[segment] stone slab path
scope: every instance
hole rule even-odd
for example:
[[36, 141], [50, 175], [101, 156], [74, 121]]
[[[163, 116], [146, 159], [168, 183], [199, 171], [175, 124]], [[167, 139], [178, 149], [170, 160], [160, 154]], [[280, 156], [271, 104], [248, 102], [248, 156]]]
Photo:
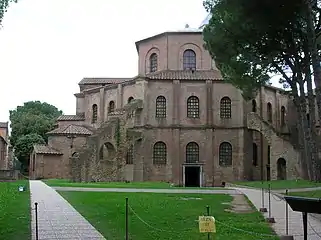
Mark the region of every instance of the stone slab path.
[[[62, 197], [52, 188], [41, 181], [31, 180], [30, 184], [31, 205], [34, 210], [35, 204], [33, 203], [38, 202], [38, 232], [39, 240], [105, 240], [105, 238], [79, 213]], [[36, 234], [35, 211], [32, 210], [32, 219], [31, 223], [32, 233], [32, 240], [36, 240]]]
[[190, 194], [188, 193], [195, 194], [226, 194], [235, 195], [242, 194], [237, 191], [233, 189], [219, 189], [215, 190], [215, 189], [210, 190], [210, 189], [206, 190], [198, 189], [150, 189], [128, 188], [95, 188], [75, 187], [51, 187], [54, 189], [60, 191], [74, 191], [95, 192], [127, 192], [148, 193], [183, 193]]
[[[274, 231], [280, 236], [285, 235], [286, 231], [286, 222], [285, 218], [286, 206], [286, 202], [274, 195], [271, 195], [271, 217], [274, 217], [276, 223], [272, 224]], [[293, 236], [295, 240], [303, 240], [303, 232], [302, 213], [296, 212], [293, 211], [289, 205], [289, 234]], [[262, 207], [262, 194], [261, 190], [244, 188], [233, 188], [238, 191], [245, 194], [248, 198], [258, 210]], [[309, 215], [308, 218], [308, 240], [321, 240], [321, 222]], [[269, 212], [268, 203], [268, 192], [264, 192], [264, 198], [265, 206]], [[264, 217], [269, 217], [269, 213], [264, 213]]]

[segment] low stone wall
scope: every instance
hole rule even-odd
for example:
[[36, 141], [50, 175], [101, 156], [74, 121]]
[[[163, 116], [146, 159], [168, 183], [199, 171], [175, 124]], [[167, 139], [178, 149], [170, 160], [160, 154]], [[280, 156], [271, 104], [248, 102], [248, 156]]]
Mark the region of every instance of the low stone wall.
[[19, 170], [0, 170], [0, 180], [18, 180], [19, 174]]

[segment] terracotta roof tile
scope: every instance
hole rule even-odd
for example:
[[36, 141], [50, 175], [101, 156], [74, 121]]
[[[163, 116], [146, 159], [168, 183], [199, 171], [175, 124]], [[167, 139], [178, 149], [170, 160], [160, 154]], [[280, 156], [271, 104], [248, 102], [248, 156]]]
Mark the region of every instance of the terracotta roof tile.
[[79, 85], [83, 85], [88, 84], [88, 85], [93, 84], [117, 84], [119, 83], [128, 81], [132, 79], [133, 78], [83, 78], [79, 83]]
[[35, 145], [34, 146], [34, 152], [38, 154], [48, 154], [57, 155], [61, 155], [63, 154], [59, 151], [46, 145], [41, 145], [37, 144]]
[[222, 76], [218, 70], [198, 70], [194, 71], [186, 70], [163, 70], [165, 71], [160, 71], [149, 74], [146, 76], [150, 79], [161, 80], [222, 80]]
[[62, 115], [58, 117], [57, 121], [83, 121], [85, 120], [84, 115]]
[[8, 122], [0, 122], [0, 128], [8, 128], [9, 124]]
[[82, 126], [74, 125], [69, 125], [67, 126], [61, 127], [53, 130], [47, 133], [47, 134], [52, 135], [92, 135], [93, 132], [86, 128]]

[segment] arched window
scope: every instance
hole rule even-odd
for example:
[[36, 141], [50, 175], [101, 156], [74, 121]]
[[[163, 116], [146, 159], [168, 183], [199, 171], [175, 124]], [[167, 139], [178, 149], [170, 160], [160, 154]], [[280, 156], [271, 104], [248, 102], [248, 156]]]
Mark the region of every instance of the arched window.
[[220, 102], [220, 118], [223, 119], [230, 119], [231, 117], [231, 99], [228, 97], [223, 97]]
[[109, 104], [108, 109], [108, 113], [111, 113], [115, 111], [115, 102], [114, 101], [110, 101]]
[[194, 51], [190, 49], [186, 50], [185, 50], [183, 54], [183, 69], [186, 70], [196, 70], [196, 55]]
[[186, 145], [186, 163], [198, 163], [199, 161], [199, 146], [198, 144], [194, 142], [191, 142]]
[[167, 151], [166, 144], [163, 142], [159, 141], [154, 144], [153, 151], [153, 164], [158, 165], [166, 165], [167, 159]]
[[267, 121], [271, 123], [272, 123], [272, 105], [269, 101], [269, 103], [267, 103]]
[[149, 61], [150, 59], [150, 72], [156, 72], [158, 67], [158, 58], [156, 53], [152, 53], [154, 54], [151, 54]]
[[222, 166], [232, 166], [232, 146], [231, 144], [227, 142], [224, 142], [220, 144], [219, 149], [219, 165]]
[[126, 164], [133, 164], [134, 155], [133, 146], [134, 145], [131, 145], [128, 150], [126, 156]]
[[163, 96], [158, 96], [156, 99], [156, 118], [166, 118], [166, 98]]
[[257, 107], [256, 100], [253, 99], [252, 102], [252, 112], [256, 112], [257, 111]]
[[99, 160], [103, 160], [104, 158], [104, 146], [105, 145], [101, 146], [99, 153]]
[[310, 116], [308, 112], [306, 115], [306, 116], [308, 127], [310, 127]]
[[192, 96], [187, 99], [187, 117], [190, 118], [199, 118], [199, 101], [198, 97], [194, 96]]
[[135, 99], [131, 96], [131, 97], [128, 98], [127, 103], [129, 103], [133, 100]]
[[79, 153], [78, 152], [74, 152], [72, 155], [73, 158], [79, 158]]
[[284, 126], [285, 124], [285, 108], [283, 105], [281, 108], [281, 126]]
[[256, 143], [254, 143], [252, 144], [253, 158], [253, 166], [257, 166], [258, 164], [258, 148]]
[[96, 123], [97, 121], [97, 116], [98, 108], [96, 104], [93, 104], [92, 107], [92, 123]]

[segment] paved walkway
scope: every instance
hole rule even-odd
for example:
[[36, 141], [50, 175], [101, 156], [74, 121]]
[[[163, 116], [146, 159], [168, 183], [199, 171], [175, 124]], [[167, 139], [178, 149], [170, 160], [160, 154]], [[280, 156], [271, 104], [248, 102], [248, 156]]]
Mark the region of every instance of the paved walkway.
[[[34, 203], [38, 202], [38, 226], [39, 240], [104, 240], [105, 238], [85, 219], [63, 198], [53, 189], [41, 181], [33, 180], [30, 183], [31, 206], [34, 210]], [[35, 215], [35, 211], [32, 209], [32, 220], [31, 224], [32, 230], [32, 240], [36, 240]]]
[[[321, 190], [321, 187], [314, 187], [310, 188], [302, 188], [288, 189], [288, 192], [304, 192], [319, 191]], [[271, 191], [279, 193], [285, 193], [286, 191], [286, 189], [274, 189], [276, 190], [271, 190]]]
[[[272, 224], [272, 226], [276, 233], [280, 236], [285, 235], [285, 228], [286, 230], [285, 221], [285, 211], [286, 207], [286, 202], [273, 195], [271, 198], [271, 216], [275, 218], [276, 223]], [[302, 237], [303, 232], [302, 213], [294, 212], [289, 206], [289, 234], [294, 236], [294, 240], [303, 240], [303, 235]], [[310, 216], [308, 216], [308, 240], [321, 240], [321, 222]], [[238, 191], [244, 193], [258, 210], [262, 205], [262, 194], [261, 190], [242, 188], [233, 188]], [[265, 204], [264, 208], [265, 206], [269, 211], [268, 206], [268, 193], [265, 193], [264, 196]], [[269, 217], [269, 213], [264, 213], [264, 217]]]
[[153, 193], [177, 193], [196, 194], [194, 193], [203, 194], [226, 194], [235, 195], [242, 194], [237, 191], [233, 189], [216, 189], [218, 190], [212, 189], [205, 190], [201, 189], [151, 189], [129, 188], [95, 188], [75, 187], [51, 187], [54, 189], [60, 191], [75, 191], [96, 192], [132, 192]]

